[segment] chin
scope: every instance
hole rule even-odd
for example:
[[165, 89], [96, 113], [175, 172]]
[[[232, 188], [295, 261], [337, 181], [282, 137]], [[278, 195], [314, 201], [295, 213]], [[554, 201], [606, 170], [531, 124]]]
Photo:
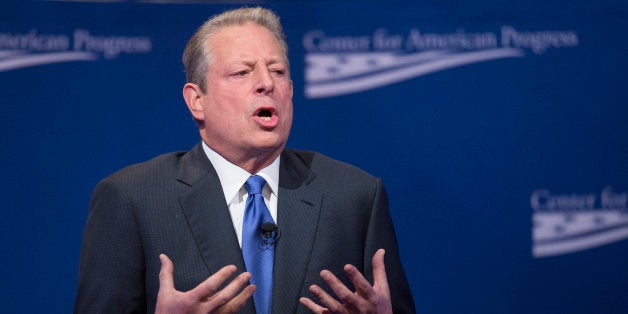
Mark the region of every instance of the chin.
[[254, 147], [259, 150], [264, 151], [269, 151], [282, 150], [285, 145], [285, 141], [277, 139], [273, 139], [271, 140], [267, 139], [265, 140], [261, 140], [254, 143]]

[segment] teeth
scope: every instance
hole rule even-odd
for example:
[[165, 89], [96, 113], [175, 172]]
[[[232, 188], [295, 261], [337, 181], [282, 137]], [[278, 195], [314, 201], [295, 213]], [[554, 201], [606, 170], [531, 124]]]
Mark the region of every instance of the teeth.
[[270, 121], [271, 117], [263, 116], [261, 117], [260, 118], [264, 121]]

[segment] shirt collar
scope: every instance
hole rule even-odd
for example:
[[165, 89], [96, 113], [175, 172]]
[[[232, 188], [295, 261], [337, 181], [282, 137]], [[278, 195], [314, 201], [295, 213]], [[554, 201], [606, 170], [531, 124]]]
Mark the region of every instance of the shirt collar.
[[[235, 197], [246, 181], [252, 174], [230, 162], [213, 150], [202, 141], [203, 150], [215, 169], [217, 173], [223, 189], [223, 192], [228, 203]], [[279, 169], [280, 161], [280, 157], [277, 157], [270, 165], [260, 170], [257, 174], [263, 177], [266, 181], [267, 185], [270, 189], [271, 193], [277, 197], [278, 193]]]

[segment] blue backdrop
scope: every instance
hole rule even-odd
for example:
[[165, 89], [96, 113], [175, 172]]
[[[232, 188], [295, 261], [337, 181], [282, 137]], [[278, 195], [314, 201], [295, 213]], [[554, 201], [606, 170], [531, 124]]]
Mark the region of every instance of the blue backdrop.
[[[536, 1], [507, 3], [485, 0], [411, 3], [381, 1], [262, 2], [281, 15], [288, 39], [295, 92], [295, 119], [289, 147], [315, 150], [356, 165], [384, 179], [388, 190], [403, 260], [420, 313], [624, 313], [628, 307], [628, 138], [628, 5], [623, 1], [574, 1], [567, 3]], [[0, 93], [2, 162], [0, 170], [6, 179], [0, 193], [3, 248], [0, 293], [6, 313], [70, 313], [74, 297], [81, 236], [92, 188], [103, 177], [120, 168], [169, 151], [190, 149], [200, 139], [181, 96], [184, 75], [180, 58], [187, 39], [206, 18], [235, 4], [174, 4], [133, 1], [108, 3], [38, 1], [0, 4]]]

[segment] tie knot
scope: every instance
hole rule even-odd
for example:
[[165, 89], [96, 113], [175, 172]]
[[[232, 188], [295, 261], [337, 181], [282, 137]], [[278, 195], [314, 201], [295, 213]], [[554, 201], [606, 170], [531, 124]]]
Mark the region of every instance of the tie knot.
[[247, 179], [246, 184], [248, 192], [251, 195], [256, 194], [260, 194], [262, 193], [262, 189], [264, 185], [266, 182], [263, 177], [262, 177], [258, 175], [253, 175]]

